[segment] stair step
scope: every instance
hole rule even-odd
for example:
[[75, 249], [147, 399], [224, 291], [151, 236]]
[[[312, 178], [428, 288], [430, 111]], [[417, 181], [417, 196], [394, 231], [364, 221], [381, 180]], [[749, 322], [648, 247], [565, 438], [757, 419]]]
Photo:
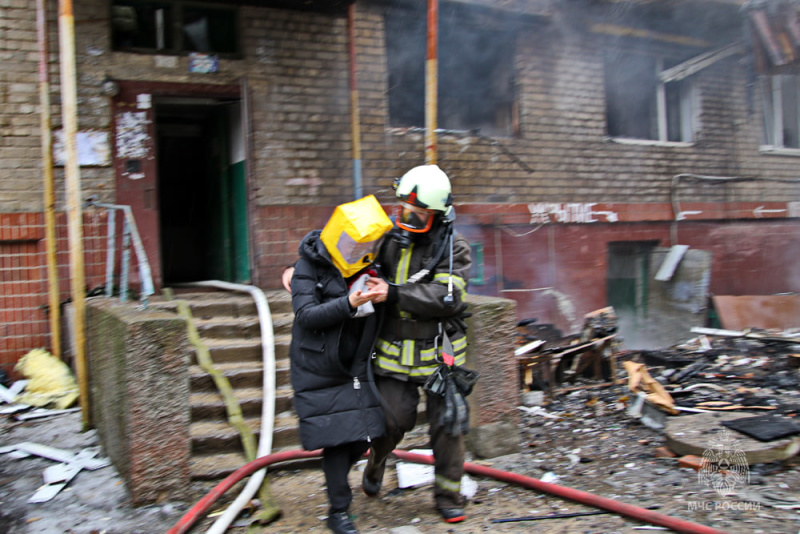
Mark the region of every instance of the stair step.
[[[224, 339], [202, 337], [202, 341], [208, 349], [213, 363], [226, 363], [238, 361], [262, 361], [263, 357], [262, 343], [260, 336], [249, 338], [230, 338]], [[288, 359], [291, 339], [291, 335], [279, 335], [274, 335], [274, 352], [276, 361]], [[192, 363], [196, 363], [196, 352], [194, 352]]]
[[[250, 362], [233, 362], [214, 364], [214, 368], [218, 370], [229, 382], [233, 388], [261, 388], [263, 384], [263, 367], [261, 361], [252, 361]], [[190, 385], [191, 392], [216, 391], [217, 387], [211, 376], [200, 365], [191, 365], [189, 369]], [[275, 382], [277, 387], [282, 387], [290, 384], [289, 367], [289, 360], [280, 360], [275, 362]]]
[[[238, 292], [222, 290], [207, 290], [196, 292], [176, 292], [174, 300], [170, 301], [163, 295], [154, 295], [150, 300], [151, 305], [164, 309], [177, 307], [176, 300], [186, 301], [192, 309], [197, 311], [196, 315], [205, 316], [228, 315], [232, 316], [257, 315], [257, 307], [252, 296], [245, 292]], [[291, 295], [283, 289], [263, 291], [271, 314], [292, 313]]]
[[[227, 416], [227, 408], [221, 394], [215, 392], [207, 392], [191, 393], [190, 398], [191, 419], [195, 422], [212, 419], [225, 420]], [[245, 417], [261, 417], [263, 401], [263, 392], [261, 388], [242, 388], [234, 390], [234, 394]], [[293, 393], [290, 387], [277, 388], [275, 399], [275, 413], [281, 413], [292, 409], [292, 403]]]
[[180, 294], [175, 296], [175, 300], [169, 301], [160, 296], [152, 299], [152, 306], [177, 312], [177, 305], [179, 301], [187, 302], [194, 318], [209, 318], [217, 316], [223, 316], [236, 317], [257, 315], [257, 309], [254, 299], [248, 295], [231, 292], [211, 292], [207, 293]]
[[[226, 421], [201, 421], [190, 424], [190, 431], [192, 455], [200, 455], [215, 454], [221, 452], [243, 451], [241, 443], [241, 438], [237, 430]], [[295, 447], [299, 441], [296, 416], [290, 412], [284, 412], [276, 416], [273, 431], [273, 447]], [[245, 417], [244, 422], [252, 431], [257, 441], [260, 436], [260, 418], [254, 417]]]
[[241, 338], [248, 339], [261, 339], [261, 333], [259, 319], [255, 316], [250, 315], [243, 317], [218, 316], [208, 319], [194, 317], [194, 324], [200, 337], [204, 339], [212, 338], [221, 339]]

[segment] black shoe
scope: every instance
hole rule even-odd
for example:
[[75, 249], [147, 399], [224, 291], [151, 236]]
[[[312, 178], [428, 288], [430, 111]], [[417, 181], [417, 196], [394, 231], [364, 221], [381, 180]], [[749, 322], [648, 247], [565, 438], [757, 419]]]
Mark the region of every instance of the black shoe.
[[337, 534], [359, 534], [355, 527], [347, 512], [337, 512], [329, 514], [326, 524], [331, 531]]
[[364, 492], [367, 496], [372, 497], [377, 496], [380, 491], [382, 484], [380, 481], [376, 482], [369, 479], [365, 470], [362, 477], [362, 488]]
[[445, 522], [450, 523], [456, 523], [461, 522], [465, 520], [465, 512], [463, 508], [439, 508], [438, 511], [441, 516]]

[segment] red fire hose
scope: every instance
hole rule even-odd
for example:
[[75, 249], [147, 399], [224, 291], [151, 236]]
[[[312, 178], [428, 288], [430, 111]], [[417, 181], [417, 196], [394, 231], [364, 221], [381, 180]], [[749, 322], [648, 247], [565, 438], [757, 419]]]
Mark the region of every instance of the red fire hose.
[[[469, 463], [464, 463], [465, 470], [468, 474], [492, 478], [525, 487], [612, 512], [648, 523], [669, 528], [675, 531], [693, 534], [725, 534], [724, 532], [707, 526], [679, 519], [650, 510], [627, 504], [579, 490], [544, 482], [540, 480]], [[184, 534], [199, 519], [203, 516], [217, 499], [240, 480], [261, 469], [273, 464], [288, 461], [321, 457], [321, 450], [311, 451], [295, 450], [271, 454], [259, 458], [236, 470], [217, 485], [193, 507], [169, 530], [167, 534]], [[392, 452], [398, 459], [409, 462], [432, 465], [434, 458], [397, 449]]]

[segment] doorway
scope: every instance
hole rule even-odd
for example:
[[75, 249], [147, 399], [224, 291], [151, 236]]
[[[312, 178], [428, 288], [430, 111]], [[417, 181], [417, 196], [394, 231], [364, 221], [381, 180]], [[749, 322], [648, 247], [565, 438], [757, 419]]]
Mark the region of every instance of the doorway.
[[652, 253], [659, 241], [608, 242], [608, 269], [606, 281], [607, 299], [608, 305], [613, 307], [618, 319], [618, 328], [623, 340], [623, 346], [630, 348], [639, 344], [646, 329], [648, 318], [650, 291], [649, 274]]
[[235, 98], [214, 98], [154, 96], [153, 103], [157, 160], [160, 252], [164, 284], [208, 280], [220, 280], [241, 283], [250, 281], [249, 248], [245, 163], [241, 108], [241, 102]]

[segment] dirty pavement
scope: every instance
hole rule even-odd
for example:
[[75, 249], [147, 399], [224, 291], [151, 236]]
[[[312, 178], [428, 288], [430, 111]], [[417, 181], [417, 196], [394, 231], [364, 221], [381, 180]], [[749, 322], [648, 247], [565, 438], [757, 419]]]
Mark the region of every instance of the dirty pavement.
[[[468, 458], [469, 463], [576, 489], [722, 532], [775, 534], [800, 532], [800, 421], [796, 421], [800, 408], [800, 338], [793, 332], [696, 330], [696, 337], [685, 343], [658, 350], [621, 350], [616, 346], [612, 327], [604, 330], [602, 313], [589, 331], [573, 339], [544, 335], [541, 325], [521, 323], [518, 350], [522, 391], [518, 434], [520, 453], [487, 460]], [[190, 501], [179, 501], [166, 494], [158, 504], [136, 509], [129, 505], [124, 484], [113, 466], [102, 467], [103, 456], [95, 430], [81, 432], [81, 412], [75, 411], [22, 420], [28, 410], [14, 412], [10, 403], [0, 403], [0, 531], [11, 533], [166, 533], [214, 484], [195, 484]], [[393, 458], [380, 496], [370, 499], [360, 491], [360, 472], [350, 473], [355, 497], [351, 511], [361, 532], [434, 533], [520, 532], [573, 533], [627, 533], [668, 529], [493, 478], [470, 475], [470, 501], [467, 521], [453, 526], [441, 522], [433, 509], [430, 484], [398, 489], [397, 469], [407, 467]], [[323, 477], [318, 462], [275, 466], [270, 473], [271, 488], [283, 512], [280, 519], [258, 531], [274, 533], [325, 532], [326, 502]], [[24, 456], [19, 444], [48, 445], [85, 461], [71, 480], [42, 503], [29, 502], [43, 484], [46, 470], [60, 462], [41, 453]], [[203, 533], [242, 487], [235, 485], [191, 531]], [[400, 444], [404, 450], [427, 448], [426, 426], [420, 425]], [[228, 530], [245, 533], [247, 514]]]

